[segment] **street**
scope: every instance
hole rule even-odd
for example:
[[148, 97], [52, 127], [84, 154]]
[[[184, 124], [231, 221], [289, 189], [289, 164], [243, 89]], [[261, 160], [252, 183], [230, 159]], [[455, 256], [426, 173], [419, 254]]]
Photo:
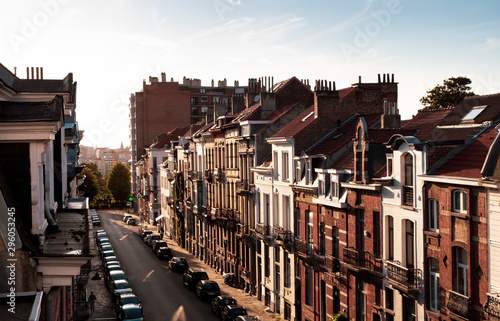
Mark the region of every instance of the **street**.
[[[119, 214], [112, 214], [100, 212], [102, 227], [107, 233], [121, 265], [124, 270], [135, 293], [142, 302], [145, 320], [179, 321], [188, 320], [218, 320], [211, 311], [210, 303], [199, 301], [194, 292], [189, 291], [182, 283], [182, 274], [173, 272], [168, 267], [168, 261], [158, 260], [149, 247], [143, 243], [137, 234], [138, 226], [128, 226], [122, 220], [123, 216]], [[196, 262], [189, 262], [191, 266], [196, 266]], [[176, 251], [172, 252], [176, 257]]]

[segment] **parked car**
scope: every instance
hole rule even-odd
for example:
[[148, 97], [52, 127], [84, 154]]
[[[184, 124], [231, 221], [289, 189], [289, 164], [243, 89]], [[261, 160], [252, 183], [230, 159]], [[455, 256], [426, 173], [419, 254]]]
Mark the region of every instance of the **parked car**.
[[113, 262], [116, 263], [118, 263], [118, 260], [116, 256], [109, 256], [104, 258], [104, 262], [105, 266], [106, 266]]
[[221, 314], [221, 319], [224, 320], [234, 320], [239, 316], [243, 315], [247, 315], [247, 311], [246, 310], [243, 306], [239, 305], [227, 305], [224, 309]]
[[225, 295], [219, 295], [213, 299], [211, 303], [212, 307], [212, 311], [215, 315], [219, 317], [222, 311], [225, 307], [227, 305], [236, 305], [237, 303], [236, 299], [233, 297]]
[[147, 244], [148, 246], [152, 247], [154, 241], [159, 240], [161, 239], [159, 234], [154, 233], [154, 234], [149, 235], [148, 237]]
[[139, 236], [144, 242], [144, 238], [149, 234], [152, 234], [153, 232], [152, 230], [144, 229], [145, 230], [141, 230], [139, 234]]
[[246, 315], [240, 315], [234, 320], [239, 321], [259, 321], [261, 320], [260, 317], [256, 316]]
[[136, 225], [136, 219], [134, 218], [130, 218], [126, 221], [127, 225]]
[[109, 274], [109, 272], [119, 270], [123, 270], [121, 266], [116, 262], [114, 262], [106, 266], [104, 271], [106, 279]]
[[140, 301], [134, 293], [127, 293], [114, 297], [115, 301], [113, 302], [115, 307], [115, 312], [117, 316], [120, 314], [120, 311], [122, 307], [126, 304], [134, 304], [140, 306], [141, 306], [141, 302]]
[[99, 246], [101, 245], [99, 244], [110, 243], [110, 240], [106, 237], [101, 237], [103, 238], [98, 238], [96, 239], [98, 247]]
[[101, 224], [100, 219], [98, 218], [93, 218], [92, 220], [93, 226], [100, 226]]
[[125, 223], [130, 217], [131, 219], [132, 215], [124, 215], [123, 220]]
[[131, 304], [126, 304], [121, 307], [121, 308], [117, 317], [118, 320], [123, 321], [143, 321], [144, 317], [144, 315], [142, 309], [139, 305]]
[[132, 292], [132, 289], [130, 285], [127, 280], [120, 279], [112, 282], [111, 285], [110, 291], [112, 292], [114, 296], [117, 296], [126, 293]]
[[194, 289], [197, 283], [202, 280], [209, 280], [208, 274], [203, 269], [197, 268], [188, 268], [184, 273], [183, 277], [183, 281], [184, 285], [188, 287], [190, 289]]
[[110, 243], [103, 244], [101, 243], [99, 247], [99, 249], [101, 252], [108, 251], [112, 251], [113, 249], [111, 245], [110, 244]]
[[173, 271], [178, 271], [182, 272], [187, 270], [189, 266], [187, 260], [183, 257], [173, 257], [169, 262], [169, 268]]
[[219, 287], [216, 281], [210, 280], [202, 280], [197, 283], [196, 288], [196, 294], [201, 301], [208, 299], [210, 300], [217, 296], [221, 294], [220, 288]]
[[107, 257], [109, 257], [116, 256], [115, 252], [112, 250], [108, 250], [110, 251], [105, 251], [101, 253], [101, 256], [103, 260]]
[[168, 247], [168, 245], [166, 241], [161, 240], [157, 240], [153, 243], [152, 248], [152, 250], [155, 254], [157, 250], [161, 247]]
[[127, 280], [127, 278], [124, 271], [122, 270], [116, 270], [114, 271], [110, 271], [107, 276], [107, 279], [108, 287], [111, 287], [111, 285], [114, 281], [119, 280]]
[[157, 258], [161, 259], [165, 259], [168, 260], [172, 259], [173, 255], [173, 254], [170, 248], [165, 247], [161, 247], [157, 250], [156, 254]]

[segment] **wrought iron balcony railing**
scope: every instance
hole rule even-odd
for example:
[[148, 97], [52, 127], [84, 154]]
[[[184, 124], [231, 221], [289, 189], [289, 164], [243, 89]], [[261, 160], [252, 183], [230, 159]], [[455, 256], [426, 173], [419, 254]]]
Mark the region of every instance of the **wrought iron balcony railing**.
[[363, 251], [365, 252], [360, 252], [356, 249], [351, 247], [345, 247], [343, 250], [343, 261], [355, 269], [361, 269], [366, 270], [372, 272], [383, 273], [383, 264], [382, 260], [377, 258], [369, 252]]
[[283, 245], [283, 244], [287, 244], [292, 242], [293, 240], [293, 235], [292, 231], [286, 230], [284, 228], [280, 227], [274, 227], [274, 231], [275, 241]]
[[271, 237], [271, 227], [262, 223], [256, 223], [255, 230], [255, 232], [259, 235], [264, 238], [268, 238]]
[[203, 173], [198, 171], [193, 171], [192, 174], [192, 180], [196, 181], [200, 181], [203, 180]]
[[387, 276], [390, 283], [409, 294], [417, 293], [420, 291], [422, 275], [422, 271], [419, 269], [411, 268], [407, 268], [401, 265], [401, 263], [397, 261], [387, 261]]
[[466, 296], [456, 292], [450, 290], [448, 293], [449, 293], [447, 305], [446, 307], [453, 313], [459, 316], [464, 318], [469, 319], [470, 315], [470, 298]]

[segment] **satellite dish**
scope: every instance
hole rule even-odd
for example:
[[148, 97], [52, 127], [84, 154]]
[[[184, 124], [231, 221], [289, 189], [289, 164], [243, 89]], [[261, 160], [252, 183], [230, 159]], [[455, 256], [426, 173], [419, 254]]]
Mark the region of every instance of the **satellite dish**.
[[254, 102], [258, 102], [260, 100], [260, 96], [258, 95], [256, 95], [254, 99]]

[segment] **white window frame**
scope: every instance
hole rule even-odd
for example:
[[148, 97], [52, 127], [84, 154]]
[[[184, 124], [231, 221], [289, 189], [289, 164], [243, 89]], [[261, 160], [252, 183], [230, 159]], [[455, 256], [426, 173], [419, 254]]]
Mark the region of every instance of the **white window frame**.
[[[430, 267], [430, 260], [429, 262], [429, 297], [430, 309], [433, 311], [438, 312], [439, 310], [439, 281], [440, 275], [439, 271], [432, 271]], [[439, 261], [435, 260], [437, 259], [431, 258], [436, 261], [439, 266]]]
[[[467, 213], [467, 192], [463, 190], [457, 189], [452, 191], [452, 196], [453, 212], [462, 213]], [[458, 208], [456, 202], [456, 201], [458, 197], [459, 199], [459, 203]]]
[[289, 180], [289, 154], [287, 151], [283, 151], [285, 152], [282, 152], [282, 180], [284, 181]]
[[428, 204], [429, 231], [438, 232], [439, 230], [438, 220], [439, 212], [439, 202], [435, 199], [429, 199]]
[[463, 251], [464, 255], [465, 253], [465, 258], [468, 259], [467, 257], [467, 253], [464, 249], [460, 247], [456, 247], [455, 249], [456, 253], [456, 274], [457, 272], [456, 281], [456, 292], [461, 294], [465, 296], [468, 296], [467, 278], [468, 268], [468, 264], [459, 262], [459, 251]]

